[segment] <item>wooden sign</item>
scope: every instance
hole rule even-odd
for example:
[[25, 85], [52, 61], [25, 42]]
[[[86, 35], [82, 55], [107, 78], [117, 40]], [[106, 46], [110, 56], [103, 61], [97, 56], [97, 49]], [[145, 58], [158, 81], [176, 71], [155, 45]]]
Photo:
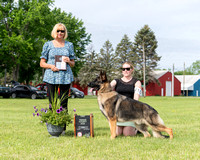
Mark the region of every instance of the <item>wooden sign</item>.
[[81, 136], [90, 137], [94, 137], [93, 119], [93, 115], [92, 114], [88, 115], [76, 115], [75, 113], [74, 118], [74, 136], [77, 137], [83, 137]]

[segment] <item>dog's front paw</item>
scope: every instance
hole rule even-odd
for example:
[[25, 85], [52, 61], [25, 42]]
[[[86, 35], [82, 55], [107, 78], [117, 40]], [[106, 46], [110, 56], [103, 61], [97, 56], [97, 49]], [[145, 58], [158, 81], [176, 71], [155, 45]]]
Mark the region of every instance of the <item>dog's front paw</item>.
[[115, 139], [117, 137], [115, 136], [111, 136], [111, 140]]

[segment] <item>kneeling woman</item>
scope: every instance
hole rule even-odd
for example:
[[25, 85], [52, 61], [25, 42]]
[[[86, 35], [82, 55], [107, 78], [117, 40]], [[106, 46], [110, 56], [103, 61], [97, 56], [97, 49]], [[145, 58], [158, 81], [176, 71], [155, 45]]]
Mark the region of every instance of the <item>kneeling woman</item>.
[[[132, 74], [134, 70], [133, 66], [131, 62], [126, 62], [122, 64], [122, 73], [123, 77], [120, 79], [118, 79], [112, 80], [110, 84], [113, 89], [120, 94], [121, 94], [130, 98], [132, 98], [136, 100], [139, 100], [139, 98], [142, 94], [141, 86], [141, 82], [132, 76]], [[137, 131], [133, 122], [117, 122], [117, 126], [116, 133], [117, 131], [117, 136], [121, 135], [128, 136], [135, 136], [137, 133]]]

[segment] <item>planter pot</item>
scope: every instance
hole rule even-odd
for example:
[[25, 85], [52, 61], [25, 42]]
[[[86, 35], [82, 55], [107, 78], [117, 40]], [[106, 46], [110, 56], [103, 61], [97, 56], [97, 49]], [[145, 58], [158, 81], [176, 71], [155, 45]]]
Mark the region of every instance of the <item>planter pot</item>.
[[58, 137], [60, 136], [64, 129], [64, 127], [54, 125], [50, 124], [47, 124], [47, 129], [50, 135]]

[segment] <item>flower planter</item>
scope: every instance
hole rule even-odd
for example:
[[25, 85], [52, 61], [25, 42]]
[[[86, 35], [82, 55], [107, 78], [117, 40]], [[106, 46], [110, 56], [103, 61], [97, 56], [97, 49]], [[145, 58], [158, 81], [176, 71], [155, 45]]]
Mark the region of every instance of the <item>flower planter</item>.
[[47, 124], [47, 129], [50, 135], [58, 137], [60, 136], [64, 129], [64, 127], [54, 125], [50, 124]]

